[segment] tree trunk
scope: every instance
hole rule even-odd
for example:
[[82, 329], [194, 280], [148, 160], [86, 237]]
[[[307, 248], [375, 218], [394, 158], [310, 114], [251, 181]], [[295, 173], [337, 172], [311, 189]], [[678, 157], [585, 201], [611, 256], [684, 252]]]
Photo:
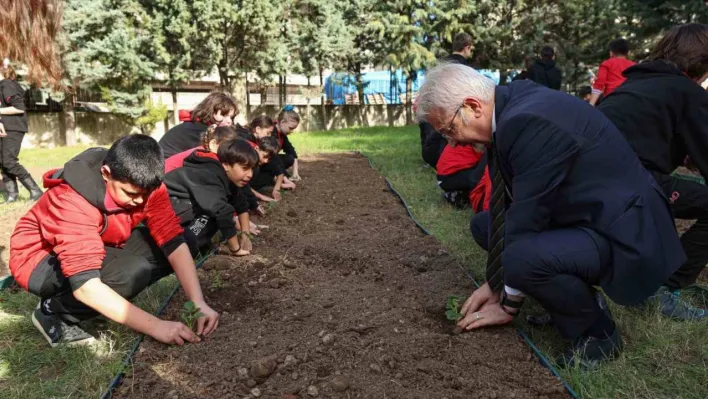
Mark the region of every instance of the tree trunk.
[[62, 110], [63, 110], [63, 114], [65, 129], [65, 146], [73, 146], [77, 145], [76, 123], [75, 108], [75, 94], [78, 89], [78, 79], [73, 79], [72, 85], [71, 89], [67, 92]]
[[321, 109], [322, 125], [322, 129], [325, 131], [329, 130], [328, 129], [327, 123], [326, 108], [326, 99], [324, 91], [323, 74], [323, 70], [320, 66], [319, 70], [320, 86], [321, 86], [323, 91], [321, 95], [321, 103], [320, 105]]
[[177, 88], [172, 86], [171, 90], [172, 98], [173, 118], [173, 122], [174, 126], [178, 125], [179, 124], [178, 95]]
[[250, 121], [250, 90], [249, 86], [248, 73], [246, 73], [245, 85], [246, 91], [246, 109], [244, 113], [245, 116], [247, 121]]
[[406, 77], [406, 102], [405, 106], [406, 114], [406, 124], [413, 124], [412, 109], [411, 105], [412, 103], [412, 83], [413, 81], [411, 77], [411, 72]]

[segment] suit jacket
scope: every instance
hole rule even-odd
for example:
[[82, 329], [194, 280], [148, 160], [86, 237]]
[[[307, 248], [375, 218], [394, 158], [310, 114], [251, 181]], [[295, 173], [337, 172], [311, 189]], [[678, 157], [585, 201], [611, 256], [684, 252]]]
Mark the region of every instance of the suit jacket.
[[553, 229], [572, 227], [586, 229], [593, 235], [599, 234], [608, 240], [612, 249], [611, 258], [601, 280], [602, 289], [616, 302], [625, 305], [637, 304], [652, 294], [677, 269], [685, 262], [686, 257], [676, 232], [668, 201], [621, 134], [600, 111], [573, 96], [546, 88], [528, 81], [519, 81], [496, 89], [495, 107], [497, 128], [495, 133], [496, 157], [493, 170], [501, 170], [512, 198], [508, 203], [505, 227], [505, 246], [523, 237]]

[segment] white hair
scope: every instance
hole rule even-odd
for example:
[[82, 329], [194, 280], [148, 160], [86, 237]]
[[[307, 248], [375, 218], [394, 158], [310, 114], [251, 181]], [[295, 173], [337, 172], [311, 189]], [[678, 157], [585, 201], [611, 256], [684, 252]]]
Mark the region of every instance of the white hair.
[[426, 72], [425, 80], [416, 98], [417, 111], [416, 118], [418, 122], [427, 121], [431, 110], [443, 111], [443, 115], [452, 115], [462, 104], [465, 98], [472, 97], [484, 102], [491, 102], [494, 96], [495, 82], [481, 74], [471, 67], [455, 63], [443, 63]]

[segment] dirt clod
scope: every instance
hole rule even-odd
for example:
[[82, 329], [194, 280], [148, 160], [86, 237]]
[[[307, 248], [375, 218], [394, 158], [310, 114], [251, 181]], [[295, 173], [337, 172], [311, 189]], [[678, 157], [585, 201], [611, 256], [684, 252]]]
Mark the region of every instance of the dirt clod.
[[349, 383], [350, 385], [348, 378], [345, 376], [340, 375], [333, 377], [329, 382], [329, 384], [335, 392], [341, 392], [346, 391], [349, 387]]
[[261, 396], [261, 392], [260, 389], [256, 388], [252, 388], [250, 392], [251, 395], [257, 398]]
[[276, 370], [277, 366], [277, 362], [271, 357], [267, 357], [255, 361], [251, 363], [250, 374], [255, 378], [266, 378], [272, 374]]
[[319, 395], [319, 391], [317, 387], [313, 385], [309, 385], [307, 389], [307, 394], [311, 397], [316, 397]]
[[326, 334], [322, 339], [323, 344], [328, 345], [334, 342], [335, 338], [336, 337], [332, 334]]

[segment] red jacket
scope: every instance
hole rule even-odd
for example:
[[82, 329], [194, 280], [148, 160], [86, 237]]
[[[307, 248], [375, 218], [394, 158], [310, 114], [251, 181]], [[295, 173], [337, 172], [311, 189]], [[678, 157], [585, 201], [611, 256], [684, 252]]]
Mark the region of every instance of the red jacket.
[[593, 84], [593, 93], [605, 96], [610, 94], [627, 79], [622, 75], [623, 71], [636, 63], [625, 58], [611, 58], [601, 63], [598, 72], [597, 78]]
[[118, 207], [106, 191], [100, 170], [107, 149], [90, 149], [68, 162], [63, 169], [49, 171], [44, 176], [44, 186], [48, 189], [35, 205], [16, 224], [10, 243], [11, 252], [9, 263], [10, 271], [20, 286], [27, 289], [30, 276], [35, 267], [50, 253], [55, 253], [60, 262], [63, 275], [71, 281], [73, 277], [87, 273], [100, 277], [99, 271], [106, 253], [104, 246], [122, 247], [131, 235], [131, 230], [144, 221], [158, 246], [168, 255], [184, 241], [182, 228], [171, 206], [167, 190], [164, 184], [150, 194], [143, 206], [128, 210]]
[[203, 148], [199, 146], [173, 155], [165, 160], [165, 175], [175, 169], [183, 167], [184, 161], [188, 156], [192, 154], [196, 150]]
[[[436, 166], [438, 176], [449, 176], [466, 169], [474, 168], [479, 163], [483, 156], [483, 154], [474, 149], [472, 146], [464, 145], [458, 145], [454, 147], [446, 145], [440, 157]], [[473, 210], [488, 210], [491, 193], [491, 182], [488, 169], [485, 165], [484, 173], [479, 181], [473, 189], [469, 191], [469, 200]]]

